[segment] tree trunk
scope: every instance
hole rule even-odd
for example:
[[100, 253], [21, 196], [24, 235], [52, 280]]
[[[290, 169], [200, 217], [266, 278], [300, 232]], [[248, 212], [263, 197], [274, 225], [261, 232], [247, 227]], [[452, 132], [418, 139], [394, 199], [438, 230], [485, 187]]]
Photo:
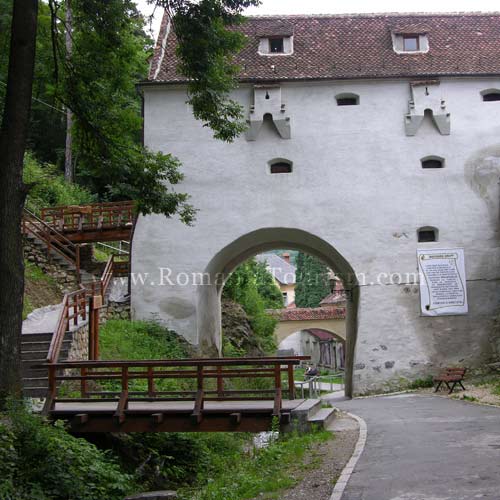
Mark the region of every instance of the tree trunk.
[[[73, 113], [68, 107], [66, 113], [66, 131], [65, 154], [65, 178], [67, 182], [74, 182], [74, 171], [72, 153], [72, 129]], [[65, 39], [66, 51], [66, 58], [69, 59], [72, 53], [72, 15], [71, 0], [66, 0], [66, 35]]]
[[21, 395], [21, 362], [20, 357], [24, 283], [23, 246], [21, 230], [21, 222], [26, 193], [26, 187], [22, 180], [23, 162], [30, 115], [35, 54], [38, 4], [37, 0], [15, 0], [13, 10], [7, 88], [2, 122], [0, 130], [0, 314], [0, 407], [8, 395], [17, 396]]

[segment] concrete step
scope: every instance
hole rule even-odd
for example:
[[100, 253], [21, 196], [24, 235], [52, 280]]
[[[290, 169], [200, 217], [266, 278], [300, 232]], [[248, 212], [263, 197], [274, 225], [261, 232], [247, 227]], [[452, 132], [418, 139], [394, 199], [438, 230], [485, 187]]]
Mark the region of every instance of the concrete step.
[[[44, 350], [42, 351], [23, 351], [21, 354], [21, 361], [30, 361], [43, 359], [45, 361], [49, 350]], [[64, 348], [66, 349], [61, 349], [59, 359], [62, 360], [67, 359], [68, 353], [69, 352], [68, 348]], [[35, 364], [37, 363], [32, 363]]]
[[310, 424], [308, 420], [310, 416], [314, 415], [321, 407], [322, 403], [320, 399], [306, 399], [297, 407], [291, 411], [291, 419], [294, 427], [300, 430], [307, 430]]
[[31, 377], [27, 378], [23, 378], [22, 380], [23, 386], [24, 389], [35, 388], [43, 388], [47, 389], [48, 387], [48, 377]]
[[51, 341], [22, 341], [21, 345], [21, 349], [22, 353], [24, 353], [32, 351], [36, 351], [40, 352], [43, 351], [47, 352], [50, 346]]
[[44, 398], [47, 396], [47, 392], [48, 388], [46, 387], [24, 387], [23, 390], [23, 396], [25, 397], [38, 398]]
[[322, 426], [325, 430], [328, 426], [336, 416], [336, 408], [320, 408], [316, 413], [308, 417], [308, 421], [310, 425]]
[[[48, 352], [49, 346], [50, 348], [51, 341], [22, 341], [21, 346], [21, 352], [26, 353], [32, 351], [43, 351]], [[68, 349], [71, 344], [71, 339], [63, 340], [62, 345], [62, 349]]]
[[22, 377], [24, 381], [24, 379], [41, 378], [47, 378], [48, 376], [48, 372], [47, 368], [33, 368], [25, 369], [23, 368], [21, 374], [22, 372]]
[[23, 342], [44, 341], [51, 341], [53, 335], [52, 331], [48, 333], [31, 333], [23, 334], [22, 337], [21, 341]]
[[22, 359], [21, 364], [22, 369], [29, 369], [33, 367], [35, 365], [42, 364], [46, 363], [46, 357], [41, 357], [43, 358], [29, 359]]

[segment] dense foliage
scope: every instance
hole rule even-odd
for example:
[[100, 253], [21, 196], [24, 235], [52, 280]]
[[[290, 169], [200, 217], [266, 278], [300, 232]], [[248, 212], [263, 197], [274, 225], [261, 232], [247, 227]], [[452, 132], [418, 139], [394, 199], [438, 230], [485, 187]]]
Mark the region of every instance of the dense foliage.
[[43, 207], [58, 205], [75, 205], [96, 202], [96, 195], [92, 194], [89, 190], [77, 184], [67, 183], [62, 175], [55, 165], [37, 161], [31, 153], [27, 153], [25, 157], [23, 177], [25, 183], [31, 187], [26, 202], [26, 208], [36, 213]]
[[252, 329], [263, 351], [269, 353], [273, 352], [276, 348], [276, 344], [274, 336], [274, 330], [278, 320], [266, 312], [266, 309], [283, 307], [282, 295], [271, 274], [267, 271], [264, 263], [259, 263], [254, 259], [250, 259], [239, 266], [231, 275], [224, 286], [223, 297], [233, 300], [241, 304], [249, 318]]
[[[118, 456], [123, 470], [127, 471], [144, 490], [176, 489], [181, 500], [244, 500], [278, 492], [293, 485], [300, 480], [305, 471], [298, 471], [304, 456], [314, 456], [314, 447], [332, 437], [329, 432], [321, 431], [301, 435], [287, 434], [274, 439], [267, 448], [255, 449], [252, 442], [253, 435], [237, 433], [159, 433], [118, 435], [100, 436], [99, 446], [108, 449]], [[281, 498], [278, 496], [265, 496], [265, 498]]]
[[299, 252], [296, 262], [296, 277], [295, 302], [297, 307], [318, 307], [320, 303], [330, 292], [328, 269], [325, 264], [315, 257], [310, 255]]
[[3, 417], [4, 424], [0, 424], [0, 500], [94, 500], [98, 498], [105, 498], [109, 500], [123, 500], [124, 496], [133, 490], [135, 486], [131, 475], [122, 472], [117, 462], [110, 453], [102, 451], [83, 439], [76, 438], [66, 432], [62, 424], [48, 425], [39, 417], [33, 415], [23, 408], [15, 408]]

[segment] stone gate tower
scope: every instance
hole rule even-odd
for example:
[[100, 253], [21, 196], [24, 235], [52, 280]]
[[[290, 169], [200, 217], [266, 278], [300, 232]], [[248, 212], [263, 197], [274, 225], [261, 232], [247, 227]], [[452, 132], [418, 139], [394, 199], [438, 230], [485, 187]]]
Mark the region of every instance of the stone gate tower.
[[[493, 319], [500, 303], [498, 189], [500, 150], [500, 15], [483, 14], [415, 15], [382, 15], [261, 17], [248, 19], [241, 27], [249, 42], [236, 59], [241, 68], [240, 86], [233, 94], [247, 112], [248, 131], [231, 144], [220, 142], [194, 118], [186, 101], [186, 79], [176, 72], [175, 37], [164, 19], [148, 81], [141, 85], [144, 98], [145, 142], [150, 149], [173, 153], [182, 161], [186, 180], [177, 188], [190, 194], [192, 203], [199, 211], [194, 227], [157, 215], [139, 218], [134, 238], [132, 305], [135, 318], [158, 318], [206, 352], [214, 352], [220, 347], [220, 278], [250, 256], [274, 248], [297, 248], [320, 257], [342, 278], [349, 292], [347, 318], [347, 394], [386, 389], [399, 384], [402, 377], [412, 379], [428, 376], [441, 366], [456, 363], [473, 367], [492, 357]], [[464, 247], [469, 305], [468, 315], [425, 317], [420, 310], [416, 249]]]

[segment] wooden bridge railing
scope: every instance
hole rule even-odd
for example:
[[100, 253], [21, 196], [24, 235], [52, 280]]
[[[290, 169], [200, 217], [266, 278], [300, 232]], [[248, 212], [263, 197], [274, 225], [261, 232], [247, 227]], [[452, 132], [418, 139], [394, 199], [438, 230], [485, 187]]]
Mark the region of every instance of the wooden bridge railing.
[[76, 326], [80, 320], [85, 321], [87, 318], [87, 291], [81, 284], [79, 290], [69, 293], [64, 295], [60, 314], [52, 337], [47, 356], [47, 363], [53, 363], [57, 362], [62, 345], [66, 332], [70, 327], [71, 323]]
[[74, 232], [91, 231], [116, 228], [133, 225], [135, 220], [134, 201], [100, 203], [78, 206], [61, 206], [45, 208], [41, 209], [41, 218], [48, 224], [61, 232]]
[[[294, 365], [311, 358], [308, 355], [288, 357], [193, 359], [124, 361], [72, 361], [45, 365], [49, 372], [49, 389], [45, 410], [48, 413], [54, 409], [56, 403], [116, 402], [116, 410], [114, 415], [121, 423], [125, 418], [125, 412], [130, 401], [163, 402], [194, 401], [194, 408], [191, 418], [198, 423], [203, 417], [204, 403], [208, 401], [274, 401], [272, 416], [280, 416], [284, 393], [291, 399], [295, 399], [294, 374]], [[241, 389], [230, 383], [236, 379], [265, 379], [269, 381], [267, 388], [259, 389]], [[79, 384], [79, 397], [58, 397], [58, 385], [62, 382]], [[168, 390], [159, 386], [159, 381], [168, 379], [187, 382], [191, 386], [183, 390]], [[282, 384], [282, 373], [287, 381], [284, 388]], [[82, 413], [86, 409], [82, 405]]]
[[[104, 299], [113, 276], [122, 276], [125, 271], [128, 275], [128, 257], [111, 255], [108, 260], [101, 276], [99, 280], [80, 284], [78, 290], [65, 294], [62, 303], [62, 308], [51, 341], [47, 357], [48, 363], [57, 363], [64, 338], [66, 333], [72, 324], [75, 326], [81, 321], [86, 321], [88, 315], [91, 324], [89, 325], [90, 347], [89, 354], [92, 359], [98, 358], [98, 317], [96, 311], [90, 306], [86, 309], [89, 304], [88, 297], [100, 296]], [[93, 319], [92, 315], [96, 315]]]
[[48, 253], [50, 260], [50, 251], [53, 250], [63, 257], [67, 261], [75, 266], [78, 281], [80, 281], [80, 248], [78, 244], [74, 244], [51, 225], [47, 223], [25, 208], [23, 213], [22, 228], [24, 234], [29, 233], [41, 240], [46, 244]]

